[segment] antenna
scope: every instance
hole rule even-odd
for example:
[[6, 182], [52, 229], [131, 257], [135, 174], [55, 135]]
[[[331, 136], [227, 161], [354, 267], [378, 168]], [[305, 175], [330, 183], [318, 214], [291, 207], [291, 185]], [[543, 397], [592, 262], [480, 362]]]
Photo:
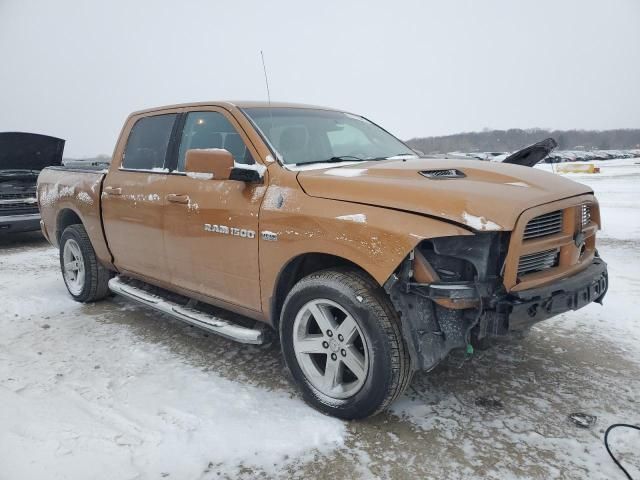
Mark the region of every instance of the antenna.
[[268, 78], [264, 57], [262, 49], [260, 52], [261, 56], [263, 69], [264, 73], [266, 87], [268, 100], [269, 107], [271, 107], [270, 91], [269, 86]]
[[[269, 85], [263, 51], [260, 50], [265, 81], [267, 93], [270, 121], [270, 128], [269, 135], [273, 130], [274, 126], [273, 117], [273, 111], [271, 107], [271, 102]], [[279, 154], [275, 148], [270, 148], [279, 159]], [[271, 144], [269, 139], [267, 134], [267, 140], [270, 146]]]

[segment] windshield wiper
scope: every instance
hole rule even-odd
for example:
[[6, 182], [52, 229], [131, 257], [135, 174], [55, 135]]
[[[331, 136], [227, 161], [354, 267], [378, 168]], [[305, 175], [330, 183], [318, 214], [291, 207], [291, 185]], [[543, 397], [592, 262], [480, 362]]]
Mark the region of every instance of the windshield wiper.
[[383, 157], [379, 157], [363, 158], [355, 156], [349, 155], [335, 156], [328, 159], [310, 161], [308, 162], [301, 162], [293, 165], [303, 165], [323, 163], [336, 163], [344, 161], [374, 161], [385, 160], [396, 157], [407, 156], [417, 157], [417, 155], [405, 152], [397, 154]]
[[303, 165], [323, 163], [336, 163], [344, 161], [368, 161], [373, 159], [367, 159], [358, 157], [356, 156], [345, 155], [341, 156], [335, 156], [328, 159], [317, 160], [306, 162], [300, 162], [293, 165]]
[[418, 157], [418, 155], [404, 152], [405, 153], [401, 153], [387, 156], [383, 157], [379, 157], [370, 159], [371, 160], [387, 160], [396, 158], [401, 157]]

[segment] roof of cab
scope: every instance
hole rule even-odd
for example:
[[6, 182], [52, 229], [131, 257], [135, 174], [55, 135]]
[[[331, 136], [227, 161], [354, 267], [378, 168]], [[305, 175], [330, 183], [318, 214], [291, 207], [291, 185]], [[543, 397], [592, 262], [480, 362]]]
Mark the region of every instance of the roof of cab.
[[252, 101], [234, 101], [215, 101], [195, 102], [179, 104], [159, 106], [133, 112], [131, 115], [139, 115], [167, 109], [186, 108], [195, 107], [212, 106], [246, 108], [298, 108], [323, 110], [342, 111], [343, 110], [321, 106], [296, 103], [282, 102]]

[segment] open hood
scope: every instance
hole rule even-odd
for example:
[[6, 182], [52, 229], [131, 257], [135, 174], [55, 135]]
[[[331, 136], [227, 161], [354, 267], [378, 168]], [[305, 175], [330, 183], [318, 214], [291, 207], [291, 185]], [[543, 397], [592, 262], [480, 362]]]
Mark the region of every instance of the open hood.
[[61, 165], [65, 140], [54, 137], [34, 133], [14, 132], [0, 132], [0, 171], [5, 170], [41, 170], [48, 166]]
[[510, 155], [501, 162], [506, 163], [532, 167], [552, 152], [557, 146], [557, 142], [552, 138], [548, 138], [544, 140], [526, 147]]
[[519, 166], [472, 160], [436, 159], [418, 159], [373, 161], [320, 170], [307, 170], [298, 172], [297, 178], [304, 191], [311, 196], [390, 208], [417, 213], [447, 220], [470, 227], [475, 230], [512, 230], [520, 214], [529, 208], [557, 200], [592, 192], [589, 187], [545, 171]]

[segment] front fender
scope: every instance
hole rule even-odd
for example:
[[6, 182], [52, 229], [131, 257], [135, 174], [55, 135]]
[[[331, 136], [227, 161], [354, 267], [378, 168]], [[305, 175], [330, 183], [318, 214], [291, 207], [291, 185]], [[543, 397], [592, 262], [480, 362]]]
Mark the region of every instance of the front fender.
[[421, 241], [429, 238], [459, 235], [473, 235], [473, 233], [456, 225], [439, 220], [411, 213], [341, 201], [310, 197], [299, 189], [282, 186], [271, 186], [266, 193], [260, 216], [260, 269], [263, 307], [267, 307], [277, 278], [283, 268], [294, 258], [306, 253], [322, 253], [346, 259], [366, 271], [381, 285], [385, 282], [411, 250]]

